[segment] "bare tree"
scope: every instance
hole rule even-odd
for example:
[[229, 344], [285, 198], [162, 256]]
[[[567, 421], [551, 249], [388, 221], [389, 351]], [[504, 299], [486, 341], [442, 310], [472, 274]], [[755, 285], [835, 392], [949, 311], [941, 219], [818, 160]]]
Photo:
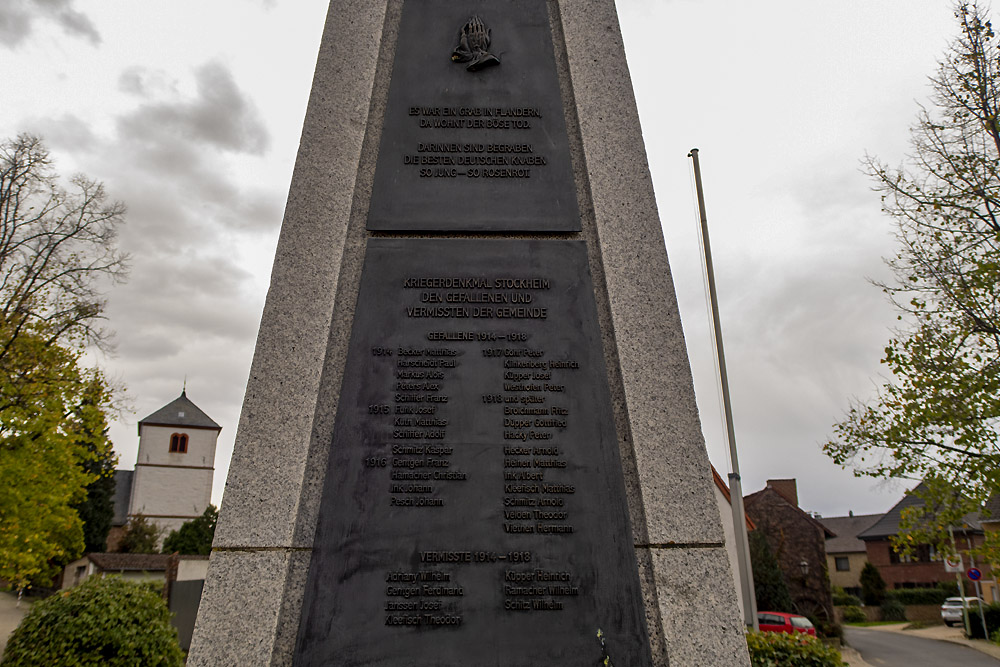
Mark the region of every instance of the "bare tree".
[[117, 229], [124, 222], [125, 205], [118, 201], [108, 201], [103, 185], [82, 175], [70, 179], [68, 189], [62, 186], [53, 168], [49, 154], [39, 137], [25, 134], [0, 144], [0, 368], [22, 332], [30, 330], [52, 343], [107, 347], [109, 334], [100, 326], [105, 306], [102, 288], [124, 279], [127, 273], [127, 255], [117, 248]]

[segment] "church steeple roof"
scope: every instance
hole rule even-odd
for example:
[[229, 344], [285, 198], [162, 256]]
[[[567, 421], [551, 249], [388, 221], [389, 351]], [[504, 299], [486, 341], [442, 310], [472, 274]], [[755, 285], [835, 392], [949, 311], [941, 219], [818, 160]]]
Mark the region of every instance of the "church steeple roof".
[[139, 429], [143, 425], [182, 426], [190, 428], [221, 430], [222, 427], [218, 424], [186, 397], [186, 388], [179, 397], [138, 422]]

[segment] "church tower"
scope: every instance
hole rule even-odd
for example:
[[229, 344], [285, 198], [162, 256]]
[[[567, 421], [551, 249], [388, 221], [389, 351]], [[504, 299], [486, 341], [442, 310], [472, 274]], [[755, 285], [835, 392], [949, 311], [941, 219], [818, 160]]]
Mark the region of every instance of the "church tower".
[[164, 531], [164, 537], [172, 530], [178, 529], [183, 523], [201, 515], [210, 503], [214, 472], [214, 464], [217, 440], [221, 427], [190, 400], [184, 390], [179, 397], [138, 422], [139, 445], [132, 485], [128, 515], [142, 514]]

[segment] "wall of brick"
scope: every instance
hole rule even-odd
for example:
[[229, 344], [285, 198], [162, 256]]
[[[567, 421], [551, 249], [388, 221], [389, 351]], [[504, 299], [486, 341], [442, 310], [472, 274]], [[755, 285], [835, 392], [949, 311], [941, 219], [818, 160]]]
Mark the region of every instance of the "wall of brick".
[[[763, 532], [780, 565], [797, 612], [829, 619], [833, 619], [833, 607], [826, 564], [825, 535], [822, 526], [788, 501], [783, 495], [770, 488], [746, 497], [746, 510], [757, 530]], [[808, 564], [807, 573], [803, 574], [801, 564], [804, 560]]]
[[[934, 587], [938, 582], [949, 583], [955, 582], [955, 574], [946, 572], [942, 561], [899, 563], [892, 563], [891, 543], [887, 540], [870, 540], [865, 542], [868, 560], [876, 567], [889, 589], [901, 587]], [[956, 540], [966, 568], [970, 567], [972, 561], [967, 552], [961, 549], [965, 540], [964, 536]], [[969, 537], [974, 548], [980, 546], [983, 541], [982, 535], [974, 535]], [[977, 563], [977, 567], [984, 572], [984, 579], [991, 576], [989, 566]]]

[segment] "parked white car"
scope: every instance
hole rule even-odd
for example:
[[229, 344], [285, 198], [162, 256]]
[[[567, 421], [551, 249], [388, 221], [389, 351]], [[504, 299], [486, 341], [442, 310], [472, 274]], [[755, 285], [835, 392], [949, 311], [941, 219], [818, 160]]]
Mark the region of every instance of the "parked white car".
[[[941, 616], [945, 624], [949, 626], [963, 623], [963, 598], [959, 597], [950, 597], [945, 600], [941, 607]], [[977, 609], [980, 601], [979, 598], [973, 597], [964, 598], [966, 606], [971, 609]]]

